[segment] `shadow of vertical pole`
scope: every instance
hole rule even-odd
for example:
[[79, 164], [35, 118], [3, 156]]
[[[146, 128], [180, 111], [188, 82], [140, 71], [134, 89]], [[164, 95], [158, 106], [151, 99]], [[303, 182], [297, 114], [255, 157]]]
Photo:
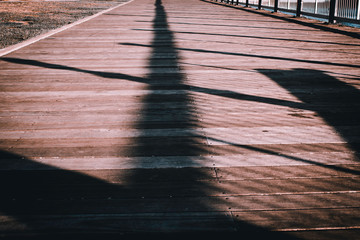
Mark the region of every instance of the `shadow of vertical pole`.
[[[195, 109], [188, 91], [189, 87], [184, 83], [185, 77], [181, 71], [178, 61], [179, 56], [176, 50], [173, 35], [169, 28], [167, 21], [167, 16], [163, 6], [161, 0], [156, 0], [155, 6], [156, 12], [153, 22], [154, 35], [151, 45], [152, 51], [148, 61], [148, 67], [149, 73], [144, 82], [148, 83], [147, 89], [150, 92], [142, 99], [143, 106], [141, 112], [141, 119], [135, 124], [135, 128], [139, 129], [143, 132], [142, 136], [147, 136], [146, 131], [156, 129], [160, 131], [164, 129], [177, 131], [175, 136], [157, 136], [150, 139], [146, 137], [138, 137], [136, 144], [137, 146], [133, 153], [139, 156], [170, 156], [183, 156], [182, 161], [186, 162], [191, 161], [191, 156], [197, 156], [204, 151], [200, 143], [202, 141], [200, 136], [195, 133], [198, 126], [198, 122], [196, 118]], [[135, 165], [140, 168], [144, 166], [140, 159]], [[177, 136], [184, 140], [180, 142], [179, 138], [175, 139]], [[162, 117], [170, 118], [170, 121]]]
[[[134, 139], [134, 147], [129, 155], [133, 156], [135, 169], [127, 177], [128, 187], [134, 189], [141, 179], [149, 160], [152, 166], [163, 168], [162, 159], [174, 159], [170, 168], [158, 169], [157, 174], [166, 174], [165, 182], [148, 182], [146, 191], [153, 192], [159, 192], [159, 187], [163, 189], [159, 196], [153, 196], [157, 201], [144, 201], [142, 209], [150, 214], [159, 211], [171, 215], [170, 219], [165, 217], [156, 220], [152, 223], [158, 226], [158, 234], [171, 231], [184, 234], [188, 232], [207, 231], [215, 229], [233, 228], [226, 225], [232, 222], [221, 214], [219, 221], [207, 220], [203, 217], [198, 217], [203, 220], [194, 220], [195, 212], [205, 213], [214, 211], [208, 202], [199, 200], [199, 197], [204, 197], [209, 186], [205, 181], [199, 181], [199, 179], [209, 179], [213, 170], [188, 166], [195, 166], [194, 159], [206, 153], [204, 137], [196, 133], [199, 125], [196, 115], [196, 110], [190, 95], [189, 86], [185, 84], [186, 76], [181, 72], [173, 34], [169, 28], [166, 12], [161, 0], [155, 0], [155, 14], [152, 25], [154, 32], [151, 44], [151, 53], [148, 60], [147, 68], [149, 73], [145, 79], [147, 86], [148, 94], [143, 97], [142, 102], [141, 117], [134, 127], [140, 130], [140, 136]], [[155, 131], [161, 134], [152, 135], [147, 133]], [[213, 226], [206, 225], [210, 222]], [[217, 227], [215, 224], [223, 224]], [[181, 170], [182, 166], [186, 167]]]
[[[173, 34], [169, 28], [167, 20], [167, 15], [161, 0], [156, 0], [155, 5], [155, 14], [152, 25], [154, 32], [153, 38], [151, 44], [151, 55], [149, 56], [147, 68], [149, 72], [144, 82], [148, 83], [147, 89], [149, 92], [142, 100], [142, 108], [140, 112], [141, 117], [134, 127], [140, 130], [141, 134], [134, 139], [134, 147], [129, 154], [135, 159], [133, 165], [137, 167], [131, 174], [127, 176], [129, 187], [136, 188], [135, 186], [144, 173], [139, 169], [146, 168], [150, 160], [152, 165], [156, 167], [156, 161], [170, 157], [176, 158], [176, 163], [170, 164], [173, 166], [191, 166], [194, 158], [206, 153], [204, 146], [204, 138], [195, 132], [198, 127], [198, 123], [195, 112], [197, 112], [189, 95], [189, 87], [184, 83], [185, 79], [185, 75], [181, 72], [178, 60], [179, 56], [175, 46]], [[161, 194], [175, 197], [174, 198], [164, 199], [165, 203], [168, 207], [164, 212], [170, 211], [179, 212], [183, 212], [185, 208], [191, 211], [191, 206], [197, 209], [207, 210], [207, 206], [198, 202], [191, 202], [190, 208], [186, 201], [179, 204], [175, 196], [182, 197], [181, 193], [171, 192]], [[182, 181], [186, 182], [187, 187], [200, 189], [199, 195], [202, 195], [201, 190], [205, 184], [195, 180], [197, 179], [206, 178], [206, 174], [197, 168], [187, 168], [184, 172]], [[162, 203], [151, 203], [144, 209], [160, 209]], [[149, 182], [149, 191], [159, 187]], [[148, 133], [154, 131], [161, 133], [153, 135]], [[160, 161], [158, 167], [162, 169]]]

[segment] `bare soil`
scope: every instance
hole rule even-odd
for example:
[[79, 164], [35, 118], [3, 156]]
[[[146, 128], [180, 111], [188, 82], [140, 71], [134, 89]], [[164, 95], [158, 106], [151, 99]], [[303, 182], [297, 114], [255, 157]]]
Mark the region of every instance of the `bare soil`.
[[76, 21], [87, 16], [91, 15], [119, 4], [119, 3], [129, 1], [127, 0], [71, 0], [67, 1], [61, 0], [49, 0], [45, 1], [41, 0], [24, 0], [20, 1], [6, 0], [0, 0], [0, 48], [4, 48], [10, 46], [51, 30]]

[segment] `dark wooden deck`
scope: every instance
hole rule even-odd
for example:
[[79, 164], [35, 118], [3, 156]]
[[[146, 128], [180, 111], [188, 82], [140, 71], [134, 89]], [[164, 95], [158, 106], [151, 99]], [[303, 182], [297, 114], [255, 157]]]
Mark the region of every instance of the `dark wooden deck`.
[[360, 239], [360, 164], [359, 160], [360, 126], [360, 30], [346, 27], [329, 26], [310, 20], [300, 20], [284, 15], [242, 8], [237, 9], [199, 0], [135, 0], [102, 15], [1, 57], [0, 62], [1, 105], [0, 122], [1, 151], [0, 174], [1, 193], [0, 214], [0, 237], [63, 239], [83, 236], [110, 237], [129, 236], [152, 233], [158, 236], [179, 237], [225, 237], [248, 234], [248, 239], [272, 235], [278, 239]]

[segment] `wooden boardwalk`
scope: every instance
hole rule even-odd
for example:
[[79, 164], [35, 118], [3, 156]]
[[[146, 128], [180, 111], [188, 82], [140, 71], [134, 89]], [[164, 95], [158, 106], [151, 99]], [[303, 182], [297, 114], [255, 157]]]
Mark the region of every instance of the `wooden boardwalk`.
[[360, 50], [359, 29], [331, 26], [262, 11], [222, 6], [217, 3], [197, 0], [135, 0], [102, 15], [13, 52], [0, 58], [0, 144], [1, 151], [0, 174], [1, 193], [0, 212], [0, 238], [73, 238], [82, 236], [109, 237], [149, 235], [176, 237], [225, 237], [248, 234], [248, 239], [273, 236], [277, 239], [360, 239]]

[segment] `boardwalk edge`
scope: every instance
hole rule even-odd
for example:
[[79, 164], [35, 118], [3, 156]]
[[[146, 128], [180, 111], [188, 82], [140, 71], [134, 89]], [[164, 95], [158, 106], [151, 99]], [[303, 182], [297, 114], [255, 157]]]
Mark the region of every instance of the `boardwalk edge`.
[[81, 24], [99, 16], [111, 11], [117, 8], [125, 5], [134, 1], [135, 0], [129, 0], [131, 1], [119, 3], [120, 4], [87, 17], [81, 19], [70, 24], [65, 25], [59, 28], [51, 30], [47, 32], [29, 39], [11, 46], [1, 49], [0, 50], [0, 57], [2, 57], [15, 51], [30, 45], [37, 42], [41, 40], [49, 37], [53, 35], [71, 28], [77, 25]]

